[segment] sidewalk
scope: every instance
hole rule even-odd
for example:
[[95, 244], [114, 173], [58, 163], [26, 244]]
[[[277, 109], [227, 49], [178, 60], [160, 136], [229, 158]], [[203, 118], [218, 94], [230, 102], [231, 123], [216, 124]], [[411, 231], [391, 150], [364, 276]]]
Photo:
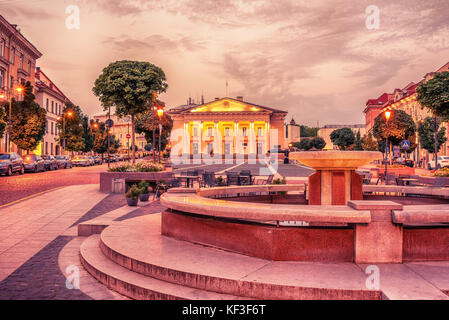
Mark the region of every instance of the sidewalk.
[[82, 185], [66, 187], [44, 193], [26, 200], [11, 205], [0, 208], [0, 281], [3, 280], [57, 237], [65, 232], [74, 223], [107, 195], [98, 191], [98, 185]]

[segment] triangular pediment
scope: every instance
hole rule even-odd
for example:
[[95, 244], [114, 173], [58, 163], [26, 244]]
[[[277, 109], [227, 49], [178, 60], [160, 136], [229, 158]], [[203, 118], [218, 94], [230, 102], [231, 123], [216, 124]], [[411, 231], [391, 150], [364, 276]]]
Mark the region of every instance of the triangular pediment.
[[265, 113], [271, 113], [274, 111], [269, 108], [230, 98], [224, 98], [217, 100], [213, 101], [200, 105], [195, 106], [181, 112], [185, 114], [188, 113], [215, 113], [219, 112], [221, 113], [225, 112], [235, 113], [233, 112]]

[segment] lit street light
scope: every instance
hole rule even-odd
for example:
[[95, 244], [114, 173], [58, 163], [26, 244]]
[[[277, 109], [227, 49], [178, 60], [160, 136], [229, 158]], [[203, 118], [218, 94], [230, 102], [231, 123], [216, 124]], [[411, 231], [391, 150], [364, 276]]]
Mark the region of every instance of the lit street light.
[[158, 108], [157, 110], [157, 114], [159, 118], [159, 143], [158, 152], [159, 164], [161, 161], [161, 139], [162, 125], [161, 120], [162, 122], [162, 117], [164, 113], [164, 110], [162, 108]]
[[387, 172], [387, 168], [389, 160], [388, 159], [388, 138], [389, 133], [388, 130], [388, 122], [391, 116], [391, 111], [387, 111], [389, 110], [385, 111], [386, 125], [386, 135], [385, 152], [385, 173], [384, 171], [385, 176], [385, 180], [386, 182]]

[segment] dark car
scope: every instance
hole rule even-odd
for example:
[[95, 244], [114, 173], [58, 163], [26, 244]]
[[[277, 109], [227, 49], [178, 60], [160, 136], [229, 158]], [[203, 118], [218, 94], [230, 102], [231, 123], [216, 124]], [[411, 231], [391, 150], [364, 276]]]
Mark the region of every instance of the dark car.
[[102, 158], [99, 156], [95, 156], [94, 158], [95, 164], [101, 165], [103, 162]]
[[55, 157], [56, 161], [58, 162], [59, 168], [63, 168], [65, 169], [70, 168], [74, 167], [73, 166], [72, 162], [69, 156], [62, 155], [58, 155], [56, 156]]
[[30, 154], [32, 155], [27, 155], [23, 157], [24, 164], [24, 168], [25, 172], [31, 172], [38, 173], [36, 172], [46, 171], [45, 167], [45, 163], [41, 156], [37, 155], [34, 155]]
[[16, 172], [18, 172], [21, 174], [25, 173], [24, 172], [24, 168], [23, 159], [17, 153], [11, 152], [9, 153], [0, 153], [0, 174], [5, 174], [9, 176]]
[[50, 171], [53, 170], [58, 170], [59, 166], [57, 160], [53, 157], [55, 156], [49, 155], [43, 155], [42, 157], [44, 160], [45, 165], [45, 169]]

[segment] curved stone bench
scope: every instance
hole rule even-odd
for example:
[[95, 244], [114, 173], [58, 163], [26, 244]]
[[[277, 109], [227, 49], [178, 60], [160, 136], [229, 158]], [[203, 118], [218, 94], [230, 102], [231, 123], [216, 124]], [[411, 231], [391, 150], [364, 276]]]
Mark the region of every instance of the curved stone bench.
[[415, 225], [422, 224], [449, 223], [449, 204], [445, 204], [441, 205], [414, 206], [404, 206], [403, 211], [393, 211], [393, 222], [396, 223], [407, 224], [411, 224]]
[[449, 199], [449, 188], [428, 187], [414, 186], [406, 186], [384, 185], [363, 185], [363, 192], [374, 192], [395, 193], [399, 193], [407, 195], [415, 195], [436, 196], [441, 197]]
[[268, 186], [247, 186], [200, 189], [193, 193], [177, 193], [177, 189], [161, 195], [161, 204], [173, 210], [214, 217], [259, 221], [298, 221], [332, 223], [369, 223], [371, 220], [370, 210], [365, 210], [359, 211], [346, 206], [295, 205], [256, 203], [230, 201], [219, 199], [212, 199], [207, 197], [230, 195], [241, 193], [262, 192], [298, 191], [298, 185], [272, 185]]

